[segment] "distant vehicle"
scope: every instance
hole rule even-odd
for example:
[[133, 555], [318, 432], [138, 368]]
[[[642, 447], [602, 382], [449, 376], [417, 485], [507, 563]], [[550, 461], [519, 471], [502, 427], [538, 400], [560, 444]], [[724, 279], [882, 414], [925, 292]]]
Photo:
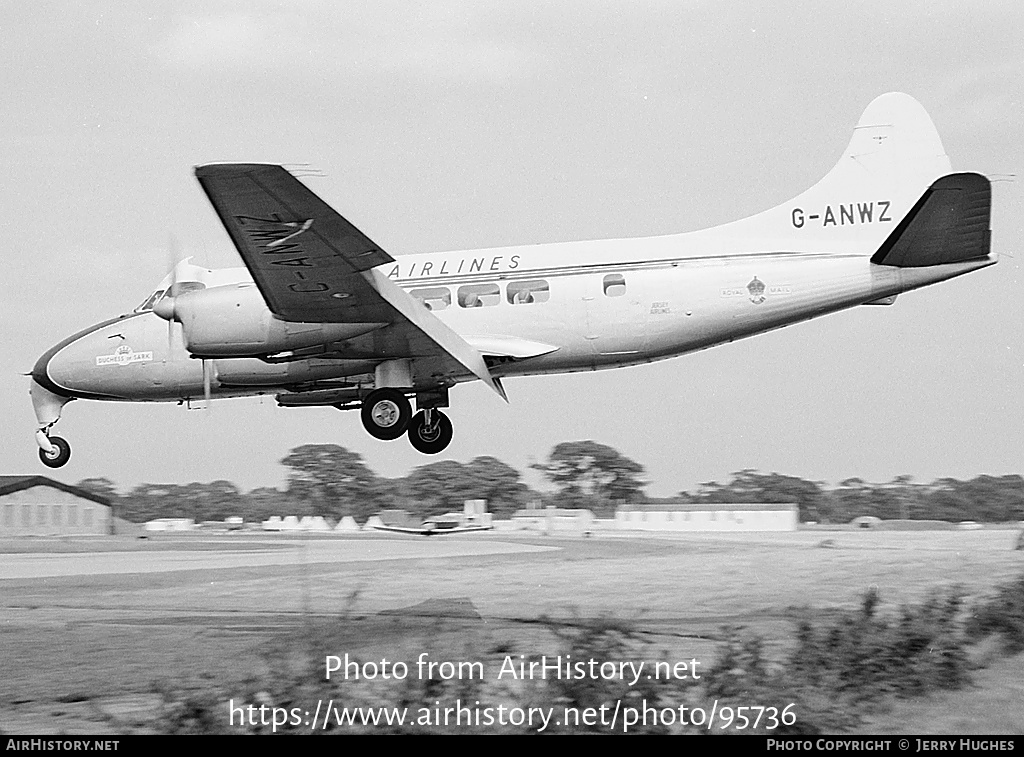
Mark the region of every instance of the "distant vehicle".
[[882, 523], [882, 519], [875, 516], [858, 516], [851, 521], [852, 524], [859, 528], [874, 528]]
[[423, 535], [437, 535], [492, 530], [492, 526], [486, 525], [469, 524], [463, 525], [461, 519], [456, 518], [446, 519], [437, 518], [425, 520], [419, 525], [405, 525], [379, 524], [371, 526], [376, 530]]
[[480, 379], [504, 399], [503, 378], [628, 366], [673, 357], [859, 305], [889, 305], [902, 293], [995, 264], [990, 248], [990, 183], [978, 173], [954, 173], [929, 116], [911, 96], [892, 92], [875, 99], [864, 112], [841, 159], [825, 178], [796, 198], [752, 217], [701, 231], [648, 238], [577, 242], [391, 257], [280, 165], [233, 163], [200, 165], [194, 172], [240, 254], [246, 268], [208, 270], [181, 261], [133, 312], [92, 326], [46, 350], [32, 369], [31, 395], [38, 423], [36, 436], [42, 462], [53, 469], [68, 463], [71, 445], [51, 432], [65, 404], [75, 399], [153, 402], [272, 394], [283, 407], [322, 406], [360, 410], [365, 431], [384, 441], [406, 435], [418, 451], [431, 455], [447, 448], [454, 429], [441, 409], [449, 406], [449, 390], [458, 383]]

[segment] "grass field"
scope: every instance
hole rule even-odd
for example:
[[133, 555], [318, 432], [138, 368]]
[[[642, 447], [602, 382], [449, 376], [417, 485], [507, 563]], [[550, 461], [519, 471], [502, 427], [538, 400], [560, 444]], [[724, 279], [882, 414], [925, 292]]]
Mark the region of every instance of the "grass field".
[[[693, 534], [664, 537], [555, 537], [494, 533], [425, 538], [365, 535], [325, 539], [239, 536], [133, 539], [0, 541], [0, 577], [0, 596], [0, 731], [7, 733], [127, 733], [153, 729], [163, 690], [215, 691], [239, 698], [278, 666], [305, 664], [323, 653], [412, 661], [422, 652], [476, 660], [503, 650], [526, 656], [556, 653], [556, 639], [541, 617], [569, 621], [607, 617], [632, 621], [653, 658], [714, 660], [725, 626], [743, 626], [781, 650], [792, 640], [794, 613], [802, 607], [835, 610], [857, 607], [866, 588], [877, 587], [884, 612], [923, 598], [934, 587], [959, 585], [975, 599], [1024, 570], [1024, 552], [1014, 551], [1015, 529], [971, 531], [901, 532], [808, 530], [793, 533]], [[867, 733], [1005, 733], [1024, 724], [1024, 661], [1019, 657], [999, 660], [975, 676], [975, 688], [885, 706], [860, 728]], [[91, 560], [90, 575], [73, 575], [75, 560]], [[125, 552], [153, 572], [134, 572]]]

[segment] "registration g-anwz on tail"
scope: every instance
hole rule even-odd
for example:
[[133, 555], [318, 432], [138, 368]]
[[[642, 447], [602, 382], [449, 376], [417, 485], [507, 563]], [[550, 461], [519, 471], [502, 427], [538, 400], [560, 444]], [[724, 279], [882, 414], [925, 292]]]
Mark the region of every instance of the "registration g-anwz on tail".
[[751, 217], [714, 228], [676, 235], [392, 257], [286, 170], [269, 164], [208, 164], [194, 171], [246, 267], [212, 271], [181, 262], [132, 312], [92, 326], [45, 351], [32, 370], [31, 395], [38, 422], [37, 440], [42, 463], [55, 468], [68, 462], [70, 445], [50, 432], [70, 400], [176, 401], [272, 394], [283, 407], [314, 406], [359, 409], [366, 432], [383, 441], [404, 436], [422, 453], [439, 453], [449, 444], [454, 429], [442, 409], [449, 406], [451, 389], [461, 382], [481, 380], [504, 399], [503, 378], [627, 366], [676, 356], [854, 306], [892, 303], [898, 294], [990, 266], [990, 181], [977, 173], [954, 173], [929, 116], [912, 97], [894, 92], [875, 99], [864, 112], [840, 161], [819, 183], [791, 201]]

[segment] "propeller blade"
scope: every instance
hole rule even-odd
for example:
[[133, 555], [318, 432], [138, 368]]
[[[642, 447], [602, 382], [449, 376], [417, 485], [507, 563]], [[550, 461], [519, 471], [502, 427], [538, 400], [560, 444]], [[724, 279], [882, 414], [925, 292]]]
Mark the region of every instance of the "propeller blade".
[[[177, 276], [177, 264], [180, 258], [180, 245], [175, 235], [171, 232], [168, 236], [168, 243], [167, 247], [168, 261], [171, 277], [170, 283], [164, 296], [171, 298], [176, 294]], [[168, 320], [168, 329], [167, 333], [168, 343], [168, 361], [173, 360], [174, 351], [173, 346], [173, 317]]]
[[204, 397], [207, 411], [210, 409], [212, 372], [213, 368], [211, 363], [205, 359], [202, 360], [203, 374], [203, 379]]

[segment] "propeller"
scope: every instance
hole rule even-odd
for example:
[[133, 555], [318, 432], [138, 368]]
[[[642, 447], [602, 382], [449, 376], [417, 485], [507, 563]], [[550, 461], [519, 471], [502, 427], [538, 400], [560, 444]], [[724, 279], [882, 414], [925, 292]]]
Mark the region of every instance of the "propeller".
[[[169, 236], [168, 247], [168, 262], [170, 269], [170, 279], [164, 295], [158, 302], [153, 305], [153, 313], [168, 322], [167, 341], [168, 361], [173, 361], [175, 352], [174, 337], [174, 323], [176, 319], [176, 299], [180, 294], [184, 285], [179, 283], [178, 278], [181, 261], [180, 245], [172, 232]], [[206, 410], [211, 410], [212, 379], [215, 366], [212, 362], [202, 358], [203, 390]]]
[[204, 395], [205, 403], [205, 407], [208, 412], [211, 408], [211, 385], [213, 369], [214, 367], [212, 362], [202, 358], [203, 382]]
[[170, 232], [167, 245], [168, 261], [170, 272], [170, 281], [164, 295], [153, 307], [153, 312], [168, 322], [167, 341], [168, 360], [172, 362], [174, 358], [173, 337], [174, 309], [174, 298], [177, 293], [177, 287], [178, 263], [180, 259], [180, 246], [175, 235]]

